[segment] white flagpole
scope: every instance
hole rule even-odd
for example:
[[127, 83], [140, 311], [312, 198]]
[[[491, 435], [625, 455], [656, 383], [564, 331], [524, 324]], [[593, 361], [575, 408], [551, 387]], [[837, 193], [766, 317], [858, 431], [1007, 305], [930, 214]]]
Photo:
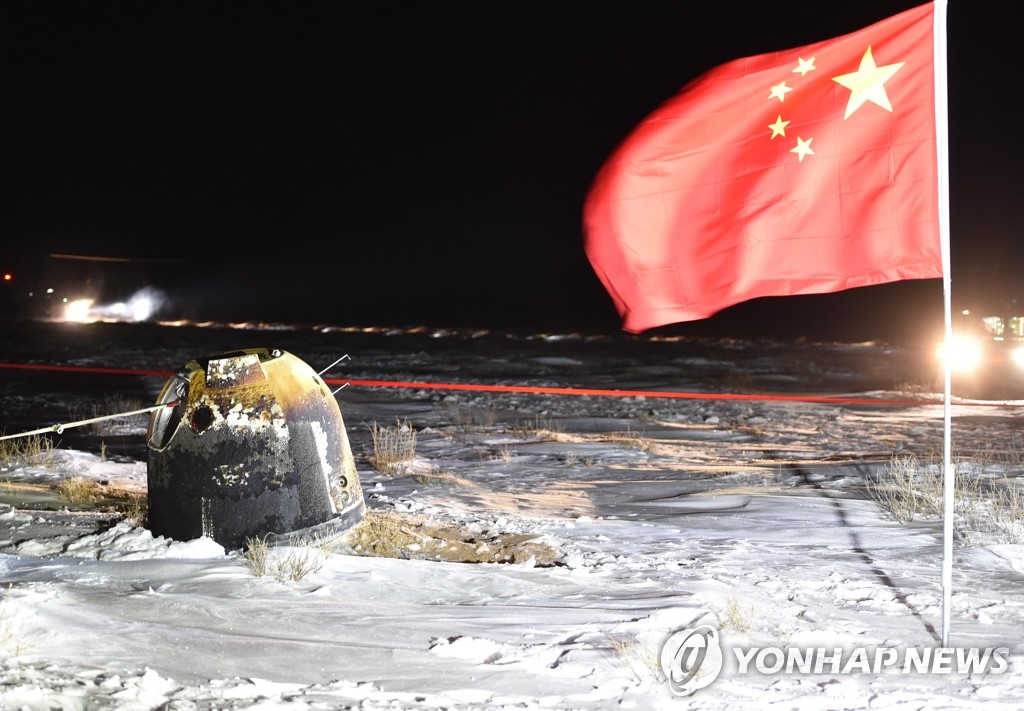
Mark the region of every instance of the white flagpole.
[[[933, 14], [934, 18], [933, 44], [934, 50], [935, 108], [937, 155], [939, 224], [943, 278], [945, 340], [947, 346], [952, 342], [950, 258], [949, 237], [948, 127], [947, 106], [946, 0], [934, 0]], [[942, 587], [943, 598], [941, 635], [943, 647], [948, 647], [952, 580], [953, 534], [953, 507], [955, 491], [955, 473], [952, 461], [951, 446], [951, 366], [947, 357], [944, 368], [944, 442], [943, 455], [944, 465], [943, 488], [944, 493]]]

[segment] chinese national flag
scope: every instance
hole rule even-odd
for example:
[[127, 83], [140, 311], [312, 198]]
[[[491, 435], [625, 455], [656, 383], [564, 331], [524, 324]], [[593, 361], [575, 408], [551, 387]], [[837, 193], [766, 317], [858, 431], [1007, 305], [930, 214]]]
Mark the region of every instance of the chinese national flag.
[[932, 3], [891, 17], [859, 31], [819, 43], [732, 61], [699, 76], [642, 122], [617, 149], [597, 175], [584, 207], [585, 250], [593, 267], [614, 301], [627, 331], [636, 332], [671, 323], [701, 319], [731, 305], [757, 297], [824, 293], [900, 280], [942, 277], [938, 197]]

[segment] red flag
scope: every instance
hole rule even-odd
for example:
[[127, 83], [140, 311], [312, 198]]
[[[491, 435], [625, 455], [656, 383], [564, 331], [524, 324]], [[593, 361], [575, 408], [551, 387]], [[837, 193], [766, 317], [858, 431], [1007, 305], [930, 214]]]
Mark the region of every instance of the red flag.
[[933, 4], [928, 3], [844, 36], [802, 47], [735, 60], [710, 70], [690, 83], [647, 118], [628, 136], [598, 173], [584, 207], [585, 250], [594, 269], [612, 297], [627, 331], [638, 332], [665, 324], [705, 318], [726, 307], [756, 297], [824, 293], [906, 279], [943, 277], [940, 243], [933, 40]]

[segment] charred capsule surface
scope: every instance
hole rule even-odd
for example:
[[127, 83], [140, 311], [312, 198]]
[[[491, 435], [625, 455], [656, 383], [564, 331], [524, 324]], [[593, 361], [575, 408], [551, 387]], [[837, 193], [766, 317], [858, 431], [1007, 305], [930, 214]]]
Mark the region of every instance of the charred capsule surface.
[[271, 349], [246, 349], [191, 361], [164, 385], [157, 402], [168, 406], [152, 413], [147, 436], [149, 525], [153, 533], [183, 541], [208, 536], [230, 549], [244, 545], [246, 539], [289, 534], [312, 527], [349, 528], [361, 519], [366, 508], [339, 404], [325, 383], [306, 363], [286, 351]]

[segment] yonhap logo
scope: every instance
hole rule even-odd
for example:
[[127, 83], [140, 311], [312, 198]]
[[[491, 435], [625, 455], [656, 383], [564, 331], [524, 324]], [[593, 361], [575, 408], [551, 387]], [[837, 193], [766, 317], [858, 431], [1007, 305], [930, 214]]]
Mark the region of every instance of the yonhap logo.
[[984, 649], [970, 648], [907, 648], [903, 650], [881, 647], [829, 648], [825, 647], [791, 648], [766, 647], [733, 650], [739, 665], [738, 674], [746, 674], [750, 670], [765, 674], [837, 674], [842, 675], [855, 673], [986, 674], [1003, 675], [1008, 669], [1009, 648]]
[[682, 630], [672, 635], [662, 646], [660, 657], [661, 668], [667, 679], [672, 693], [681, 696], [689, 696], [697, 690], [707, 686], [717, 679], [723, 665], [723, 657], [718, 630], [705, 624], [692, 630]]
[[[815, 647], [764, 647], [730, 648], [736, 664], [729, 666], [729, 672], [738, 675], [755, 674], [824, 674], [841, 675], [861, 673], [932, 674], [1002, 674], [1009, 670], [1009, 647], [980, 649], [970, 648]], [[703, 625], [695, 628], [677, 631], [666, 640], [660, 652], [660, 665], [673, 695], [688, 696], [714, 682], [731, 658], [725, 652], [718, 630], [710, 625]]]

